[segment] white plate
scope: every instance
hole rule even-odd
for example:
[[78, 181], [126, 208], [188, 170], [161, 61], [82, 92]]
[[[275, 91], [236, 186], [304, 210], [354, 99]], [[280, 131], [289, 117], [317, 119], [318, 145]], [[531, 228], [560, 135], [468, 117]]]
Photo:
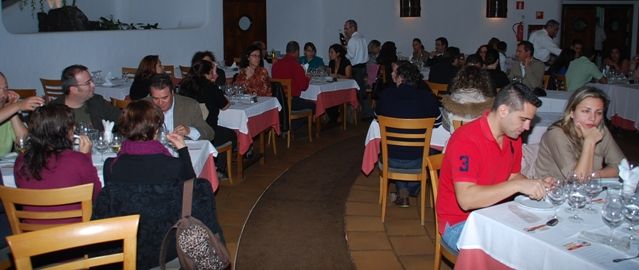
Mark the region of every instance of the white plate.
[[552, 204], [546, 201], [542, 200], [541, 201], [533, 200], [528, 197], [523, 195], [519, 195], [513, 200], [518, 203], [522, 206], [522, 207], [537, 210], [554, 210], [554, 208]]

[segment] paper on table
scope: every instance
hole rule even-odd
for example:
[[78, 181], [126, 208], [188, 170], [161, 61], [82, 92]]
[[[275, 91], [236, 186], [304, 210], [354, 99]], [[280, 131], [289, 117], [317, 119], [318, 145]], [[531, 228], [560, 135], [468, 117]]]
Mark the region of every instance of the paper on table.
[[533, 223], [541, 221], [541, 218], [531, 213], [520, 208], [517, 205], [511, 204], [509, 205], [508, 206], [509, 210], [523, 220], [529, 223]]
[[630, 246], [630, 242], [628, 237], [614, 237], [611, 245], [610, 241], [610, 237], [609, 233], [601, 232], [598, 230], [596, 231], [581, 231], [578, 235], [578, 237], [583, 239], [602, 244], [611, 246], [621, 251], [625, 252], [629, 250]]

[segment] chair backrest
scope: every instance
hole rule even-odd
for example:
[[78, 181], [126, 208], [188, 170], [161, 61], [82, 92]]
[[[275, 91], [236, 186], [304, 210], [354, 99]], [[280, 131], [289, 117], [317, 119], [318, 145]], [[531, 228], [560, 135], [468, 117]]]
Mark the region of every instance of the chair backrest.
[[[40, 220], [51, 220], [73, 218], [79, 218], [84, 222], [89, 221], [92, 214], [92, 207], [93, 183], [76, 186], [54, 189], [31, 189], [13, 188], [4, 186], [0, 186], [0, 195], [13, 234], [19, 234], [24, 232], [44, 229], [59, 226], [64, 224], [46, 224], [24, 223], [24, 218], [31, 221]], [[37, 211], [18, 208], [17, 206], [57, 206], [71, 204], [80, 203], [81, 209], [75, 210], [43, 210]]]
[[427, 83], [429, 87], [432, 91], [434, 95], [438, 96], [444, 92], [448, 91], [448, 84], [437, 83], [433, 82], [427, 81]]
[[137, 71], [137, 68], [131, 67], [122, 67], [122, 71], [121, 69], [122, 74], [128, 78], [134, 78]]
[[7, 89], [16, 93], [21, 97], [19, 98], [25, 98], [38, 95], [37, 94], [36, 89]]
[[31, 257], [56, 251], [113, 241], [123, 240], [123, 248], [122, 252], [89, 258], [85, 257], [74, 260], [61, 262], [55, 265], [55, 269], [86, 269], [97, 266], [121, 262], [123, 263], [122, 269], [136, 269], [136, 250], [139, 215], [125, 216], [73, 224], [32, 232], [8, 236], [7, 241], [14, 257], [16, 270], [32, 269]]
[[[443, 154], [435, 154], [437, 155], [432, 155], [428, 157], [427, 161], [428, 171], [429, 169], [430, 183], [433, 194], [433, 200], [436, 201], [438, 189], [439, 177], [439, 171], [441, 168], [442, 163], [443, 159]], [[438, 229], [437, 224], [436, 226], [435, 225], [437, 231]]]
[[287, 101], [287, 105], [289, 109], [289, 117], [292, 110], [292, 93], [291, 95], [292, 87], [292, 83], [291, 79], [271, 79], [272, 82], [278, 82], [281, 84], [286, 96]]
[[163, 65], [164, 72], [169, 75], [173, 78], [175, 77], [175, 70], [174, 65]]
[[121, 109], [123, 109], [132, 101], [130, 100], [124, 100], [118, 99], [111, 97], [111, 101], [112, 105]]
[[386, 70], [386, 66], [384, 65], [378, 65], [378, 69], [377, 78], [378, 82], [380, 82], [384, 85], [388, 84], [387, 83], [387, 72], [390, 72]]
[[40, 78], [41, 83], [45, 94], [45, 98], [47, 102], [55, 99], [59, 97], [64, 95], [62, 88], [62, 81], [60, 80], [53, 80]]
[[454, 130], [456, 130], [461, 127], [461, 126], [465, 124], [465, 122], [461, 120], [453, 120], [452, 122]]
[[[421, 168], [425, 170], [426, 164], [426, 159], [428, 156], [430, 144], [435, 118], [419, 118], [413, 119], [388, 117], [384, 116], [377, 116], [380, 127], [381, 139], [381, 146], [383, 166], [383, 173], [388, 174], [389, 146], [412, 147], [419, 147], [423, 149], [422, 164]], [[393, 178], [399, 180], [399, 178]]]
[[567, 81], [565, 75], [555, 75], [555, 77], [557, 84], [557, 90], [561, 90], [566, 91], [567, 89]]
[[184, 78], [189, 72], [191, 68], [190, 66], [184, 66], [180, 65], [179, 68], [181, 73], [181, 77]]

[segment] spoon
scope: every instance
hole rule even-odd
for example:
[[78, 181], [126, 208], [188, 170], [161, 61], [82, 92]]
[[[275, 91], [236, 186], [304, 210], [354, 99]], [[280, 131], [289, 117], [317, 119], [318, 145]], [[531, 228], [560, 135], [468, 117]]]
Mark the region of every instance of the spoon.
[[638, 255], [632, 257], [624, 258], [614, 259], [612, 260], [615, 264], [616, 263], [628, 260], [639, 258], [639, 253]]
[[548, 220], [546, 224], [548, 226], [554, 226], [558, 224], [559, 220], [557, 218], [553, 218], [549, 220]]

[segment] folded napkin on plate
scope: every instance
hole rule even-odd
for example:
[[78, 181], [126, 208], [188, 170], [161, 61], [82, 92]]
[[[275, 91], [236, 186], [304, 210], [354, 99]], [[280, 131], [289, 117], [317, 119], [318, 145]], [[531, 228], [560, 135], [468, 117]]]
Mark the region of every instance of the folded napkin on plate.
[[103, 139], [109, 142], [111, 142], [113, 137], [112, 130], [114, 125], [114, 121], [102, 120], [102, 123], [104, 128]]
[[623, 182], [623, 187], [622, 191], [625, 196], [631, 196], [635, 193], [637, 186], [639, 182], [639, 167], [631, 168], [630, 164], [628, 163], [627, 159], [623, 159], [618, 167], [619, 171], [619, 175]]

